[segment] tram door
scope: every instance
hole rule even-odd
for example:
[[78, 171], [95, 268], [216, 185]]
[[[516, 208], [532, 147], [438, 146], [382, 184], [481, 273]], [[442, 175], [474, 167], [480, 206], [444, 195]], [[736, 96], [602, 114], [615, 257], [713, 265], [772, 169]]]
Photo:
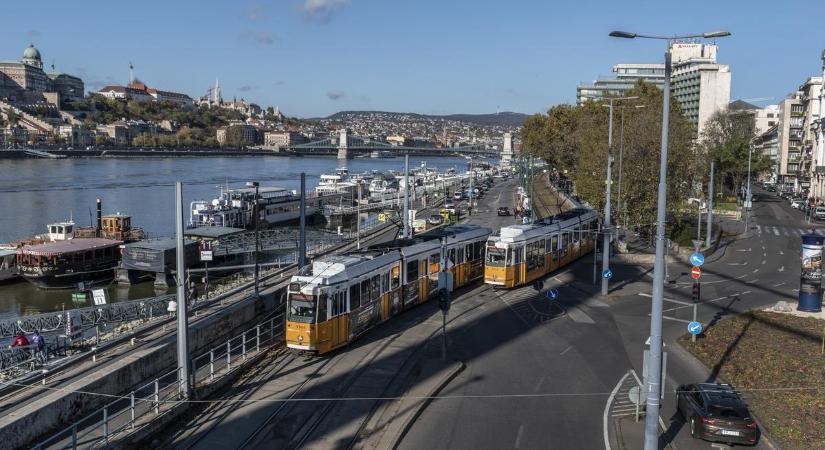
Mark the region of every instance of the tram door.
[[522, 257], [523, 251], [523, 247], [519, 246], [514, 246], [512, 255], [513, 261], [512, 266], [514, 270], [514, 282], [513, 286], [516, 286], [522, 283], [521, 270]]
[[336, 292], [330, 295], [330, 306], [329, 310], [332, 312], [333, 318], [330, 322], [331, 329], [330, 334], [332, 342], [332, 346], [335, 347], [344, 343], [347, 341], [348, 327], [348, 314], [346, 314], [346, 291], [342, 291], [340, 292]]

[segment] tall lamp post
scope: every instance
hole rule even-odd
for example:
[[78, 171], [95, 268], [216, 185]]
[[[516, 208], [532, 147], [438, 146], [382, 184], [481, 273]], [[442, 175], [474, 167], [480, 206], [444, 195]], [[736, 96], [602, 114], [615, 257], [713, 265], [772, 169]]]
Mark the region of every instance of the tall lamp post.
[[254, 259], [254, 293], [255, 297], [259, 297], [259, 266], [258, 262], [259, 244], [259, 224], [260, 220], [259, 205], [259, 182], [251, 181], [246, 183], [246, 187], [254, 187], [255, 197], [254, 195], [253, 217], [255, 228], [255, 248], [253, 257]]
[[662, 322], [665, 267], [665, 222], [666, 214], [668, 134], [670, 102], [671, 54], [671, 41], [678, 39], [711, 38], [730, 36], [729, 32], [721, 31], [679, 36], [655, 36], [619, 31], [612, 31], [609, 36], [621, 38], [641, 38], [665, 40], [667, 44], [667, 51], [665, 55], [665, 77], [663, 89], [663, 95], [660, 166], [657, 213], [656, 253], [652, 291], [650, 335], [650, 352], [646, 392], [645, 443], [644, 450], [658, 450], [658, 425], [661, 393], [662, 365]]
[[[611, 209], [612, 164], [613, 160], [612, 149], [613, 117], [613, 110], [614, 102], [624, 100], [638, 99], [638, 96], [630, 96], [626, 97], [616, 97], [607, 99], [609, 103], [608, 105], [602, 105], [609, 108], [608, 152], [606, 176], [606, 194], [604, 216], [604, 227], [602, 261], [602, 272], [604, 275], [609, 268], [609, 259], [611, 234], [611, 227], [610, 223]], [[601, 295], [608, 296], [609, 281], [608, 277], [602, 276]]]

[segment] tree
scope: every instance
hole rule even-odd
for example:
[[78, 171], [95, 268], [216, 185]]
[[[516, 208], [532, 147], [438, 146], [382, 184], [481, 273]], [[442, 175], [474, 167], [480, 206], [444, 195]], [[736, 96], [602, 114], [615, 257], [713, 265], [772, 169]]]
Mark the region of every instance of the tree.
[[107, 144], [108, 140], [108, 137], [103, 135], [96, 135], [95, 138], [95, 145], [97, 146], [101, 146]]
[[[734, 111], [727, 109], [715, 113], [706, 124], [701, 137], [701, 144], [702, 150], [708, 161], [712, 159], [715, 163], [715, 169], [719, 175], [717, 179], [723, 187], [727, 188], [729, 193], [737, 193], [746, 181], [747, 175], [749, 154], [756, 134], [754, 119], [752, 115], [746, 112]], [[759, 152], [751, 153], [751, 173], [755, 175], [770, 170], [772, 163], [769, 157]]]
[[[523, 147], [526, 152], [542, 157], [552, 166], [567, 170], [575, 185], [577, 194], [596, 208], [604, 209], [608, 134], [608, 109], [599, 102], [586, 102], [579, 106], [561, 105], [551, 108], [546, 115], [534, 116], [526, 122], [522, 132]], [[618, 177], [620, 105], [645, 105], [643, 109], [625, 108], [624, 144], [622, 186], [622, 202], [626, 201], [628, 218], [631, 223], [648, 224], [655, 222], [661, 136], [662, 92], [652, 84], [641, 82], [623, 95], [640, 97], [634, 101], [616, 103], [614, 107], [614, 159], [612, 178], [615, 187]], [[673, 214], [680, 210], [699, 176], [695, 162], [699, 155], [694, 144], [694, 128], [682, 115], [675, 99], [671, 98], [668, 163], [668, 210]], [[618, 192], [614, 187], [612, 191], [614, 205]]]

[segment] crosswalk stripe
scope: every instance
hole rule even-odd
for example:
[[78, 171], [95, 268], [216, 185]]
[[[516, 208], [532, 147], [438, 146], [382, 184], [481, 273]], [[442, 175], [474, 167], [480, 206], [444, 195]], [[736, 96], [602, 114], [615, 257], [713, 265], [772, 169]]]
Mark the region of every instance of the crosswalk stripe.
[[776, 236], [780, 236], [780, 234], [779, 230], [775, 227], [773, 227], [773, 231]]
[[806, 234], [806, 231], [803, 229], [798, 229], [798, 233], [799, 231], [800, 236]]

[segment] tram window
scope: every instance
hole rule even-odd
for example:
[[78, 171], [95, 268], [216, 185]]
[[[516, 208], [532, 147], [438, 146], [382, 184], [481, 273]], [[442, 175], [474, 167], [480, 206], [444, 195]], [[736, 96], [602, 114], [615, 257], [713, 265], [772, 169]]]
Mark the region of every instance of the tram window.
[[526, 245], [527, 257], [527, 264], [528, 270], [532, 270], [536, 268], [544, 267], [544, 240], [531, 243]]
[[418, 262], [419, 261], [416, 260], [407, 262], [406, 273], [406, 283], [410, 283], [418, 279], [419, 275], [418, 274]]
[[579, 226], [577, 226], [573, 229], [572, 234], [572, 238], [574, 243], [577, 243], [579, 240], [579, 230], [580, 230]]
[[380, 296], [380, 275], [376, 275], [372, 277], [370, 284], [371, 286], [371, 300], [376, 301]]
[[350, 287], [350, 309], [353, 310], [360, 306], [360, 288], [357, 282]]
[[464, 248], [460, 247], [457, 250], [457, 258], [456, 263], [459, 264], [464, 262]]
[[391, 269], [391, 289], [394, 289], [393, 290], [398, 288], [400, 284], [400, 266], [396, 266]]
[[370, 279], [366, 279], [360, 282], [360, 294], [361, 304], [365, 305], [370, 302]]
[[550, 242], [550, 246], [551, 252], [554, 258], [557, 256], [558, 249], [559, 237], [558, 235], [553, 235]]
[[326, 293], [319, 294], [318, 307], [318, 311], [317, 322], [322, 322], [327, 320], [327, 305], [328, 297]]
[[505, 266], [505, 261], [506, 249], [498, 248], [493, 244], [488, 245], [486, 253], [486, 261], [488, 265], [493, 266]]
[[466, 261], [471, 261], [473, 258], [473, 249], [472, 244], [467, 244], [465, 247], [465, 251]]
[[474, 254], [473, 258], [474, 260], [478, 260], [482, 259], [484, 251], [484, 244], [486, 244], [482, 241], [478, 241], [473, 244], [474, 248]]
[[429, 256], [429, 262], [431, 265], [435, 265], [440, 263], [440, 254], [438, 253], [434, 253]]
[[381, 293], [385, 293], [389, 291], [389, 274], [388, 272], [381, 275], [381, 281], [382, 279], [381, 288]]

